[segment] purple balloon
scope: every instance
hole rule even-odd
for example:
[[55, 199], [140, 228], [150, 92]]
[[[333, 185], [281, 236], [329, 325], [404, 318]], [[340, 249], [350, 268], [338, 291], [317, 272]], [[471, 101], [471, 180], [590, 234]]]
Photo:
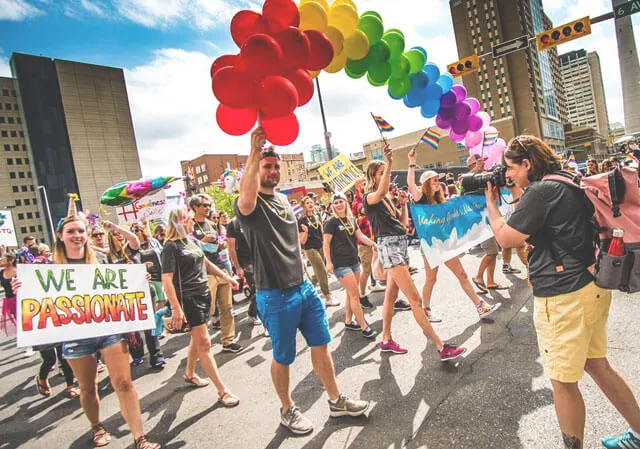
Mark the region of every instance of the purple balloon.
[[463, 141], [465, 137], [465, 134], [456, 134], [452, 127], [452, 129], [449, 131], [449, 135], [452, 141], [458, 143]]
[[455, 107], [441, 107], [438, 112], [438, 116], [445, 120], [449, 121], [453, 121], [455, 117]]
[[463, 102], [459, 102], [455, 107], [455, 116], [456, 120], [463, 121], [468, 121], [471, 111], [471, 109], [469, 105]]
[[471, 109], [471, 113], [469, 114], [473, 115], [477, 114], [480, 110], [480, 101], [473, 97], [469, 97], [464, 100], [465, 103], [469, 105]]
[[470, 131], [466, 134], [465, 141], [465, 145], [469, 148], [473, 148], [482, 143], [484, 134], [483, 133], [479, 131], [475, 132]]
[[457, 102], [460, 102], [467, 98], [467, 92], [464, 86], [462, 85], [456, 85], [452, 87], [451, 92], [454, 93], [457, 99]]
[[457, 98], [455, 93], [451, 92], [447, 92], [441, 97], [440, 102], [441, 106], [446, 108], [450, 108], [454, 106], [457, 102]]
[[451, 129], [457, 134], [461, 134], [466, 136], [467, 131], [468, 132], [469, 128], [468, 121], [466, 120], [454, 120], [452, 124], [452, 128]]
[[436, 118], [435, 122], [436, 124], [440, 129], [447, 130], [450, 128], [452, 123], [451, 120], [447, 120], [442, 117], [443, 116], [438, 115]]
[[470, 115], [468, 119], [469, 126], [469, 130], [473, 132], [477, 132], [483, 128], [483, 122], [481, 118], [477, 115]]

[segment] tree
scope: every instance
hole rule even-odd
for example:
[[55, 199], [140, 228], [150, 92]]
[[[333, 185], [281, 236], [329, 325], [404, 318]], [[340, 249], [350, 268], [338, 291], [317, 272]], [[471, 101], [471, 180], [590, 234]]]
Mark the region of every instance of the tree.
[[229, 194], [224, 191], [225, 190], [215, 185], [211, 185], [207, 190], [206, 193], [211, 197], [214, 202], [216, 209], [222, 211], [226, 212], [229, 217], [231, 218], [235, 216], [234, 211], [234, 205], [237, 194]]

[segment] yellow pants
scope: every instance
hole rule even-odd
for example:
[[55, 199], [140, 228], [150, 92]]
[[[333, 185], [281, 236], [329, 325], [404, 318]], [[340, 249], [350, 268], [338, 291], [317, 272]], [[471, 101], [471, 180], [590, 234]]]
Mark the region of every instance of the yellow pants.
[[322, 292], [325, 296], [329, 296], [330, 292], [328, 282], [328, 277], [325, 266], [324, 262], [324, 258], [322, 250], [312, 249], [307, 250], [303, 250], [305, 255], [311, 264], [314, 272], [315, 277], [319, 284]]
[[233, 343], [235, 339], [235, 322], [232, 307], [233, 309], [232, 290], [231, 285], [221, 278], [209, 274], [208, 279], [212, 299], [210, 315], [214, 314], [216, 302], [217, 302], [220, 316], [219, 316], [221, 327], [221, 341], [223, 345], [227, 345]]

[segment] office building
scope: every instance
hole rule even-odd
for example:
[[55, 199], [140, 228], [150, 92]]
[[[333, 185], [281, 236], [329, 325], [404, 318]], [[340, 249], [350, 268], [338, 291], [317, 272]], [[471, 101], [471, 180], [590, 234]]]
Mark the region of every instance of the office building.
[[[502, 120], [503, 138], [507, 140], [516, 135], [527, 133], [544, 138], [557, 152], [564, 149], [564, 133], [562, 121], [564, 107], [556, 48], [539, 53], [533, 45], [523, 50], [515, 52], [494, 60], [490, 57], [482, 58], [479, 72], [462, 77], [469, 95], [479, 99], [484, 110], [489, 113], [493, 120]], [[494, 45], [525, 35], [532, 37], [546, 29], [552, 27], [551, 21], [544, 13], [541, 0], [468, 0], [464, 2], [451, 2], [450, 5], [459, 58], [477, 54], [490, 53]], [[452, 54], [452, 61], [456, 59]]]
[[[80, 198], [80, 208], [98, 212], [100, 197], [107, 188], [116, 183], [141, 178], [140, 165], [124, 76], [123, 69], [74, 62], [24, 54], [14, 53], [10, 61], [20, 107], [27, 147], [35, 184], [46, 188], [53, 224], [67, 214], [68, 194], [77, 193]], [[38, 201], [40, 216], [46, 217], [43, 201]], [[50, 229], [45, 221], [43, 228]]]
[[[631, 16], [626, 16], [615, 20], [615, 24], [622, 84], [624, 114], [625, 128], [627, 133], [632, 134], [640, 132], [640, 61], [639, 61]], [[628, 0], [612, 0], [612, 6], [615, 7], [628, 2]]]
[[13, 78], [0, 77], [0, 147], [3, 156], [0, 160], [0, 209], [10, 209], [12, 214], [18, 243], [19, 245], [25, 236], [31, 235], [41, 240], [45, 237], [46, 225], [41, 218], [41, 213], [38, 207], [38, 193], [35, 186], [30, 158], [27, 146], [19, 104]]

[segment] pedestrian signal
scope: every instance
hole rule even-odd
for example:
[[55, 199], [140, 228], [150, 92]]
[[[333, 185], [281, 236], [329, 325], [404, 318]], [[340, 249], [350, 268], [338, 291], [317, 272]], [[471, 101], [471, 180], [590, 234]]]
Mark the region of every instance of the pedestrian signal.
[[591, 34], [591, 24], [590, 19], [588, 16], [581, 19], [567, 23], [552, 29], [538, 34], [536, 38], [537, 46], [538, 51], [543, 51], [578, 38]]
[[480, 68], [479, 63], [479, 58], [477, 54], [462, 59], [454, 63], [448, 65], [447, 69], [450, 74], [455, 77], [463, 76], [473, 72], [477, 72]]

